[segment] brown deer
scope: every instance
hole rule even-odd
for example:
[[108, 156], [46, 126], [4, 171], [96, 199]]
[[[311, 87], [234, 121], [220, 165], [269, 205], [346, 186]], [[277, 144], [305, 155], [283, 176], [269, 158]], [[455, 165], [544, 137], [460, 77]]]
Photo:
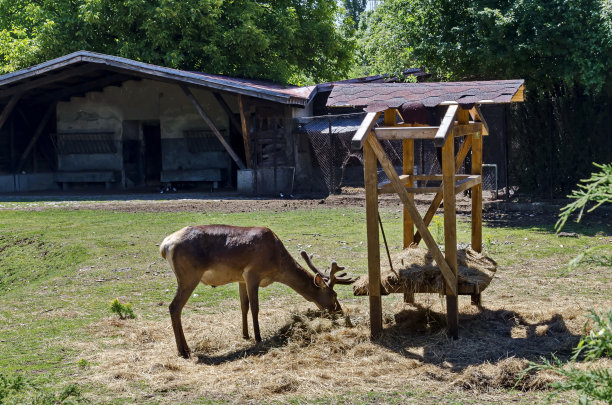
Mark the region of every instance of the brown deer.
[[178, 282], [176, 294], [169, 308], [178, 351], [181, 356], [187, 359], [191, 354], [185, 339], [181, 322], [181, 311], [199, 282], [215, 287], [238, 281], [242, 316], [242, 332], [245, 339], [249, 339], [247, 316], [250, 304], [255, 340], [260, 343], [261, 338], [258, 320], [259, 305], [258, 298], [258, 288], [267, 286], [274, 282], [280, 282], [289, 286], [309, 301], [313, 302], [321, 309], [333, 312], [342, 312], [341, 306], [333, 289], [335, 284], [351, 284], [354, 280], [346, 277], [346, 273], [337, 273], [343, 269], [332, 261], [329, 273], [325, 274], [317, 269], [312, 263], [305, 251], [300, 253], [315, 274], [311, 274], [295, 261], [279, 239], [270, 229], [261, 227], [241, 227], [222, 225], [207, 225], [203, 226], [188, 226], [166, 237], [160, 245], [161, 256], [170, 263]]

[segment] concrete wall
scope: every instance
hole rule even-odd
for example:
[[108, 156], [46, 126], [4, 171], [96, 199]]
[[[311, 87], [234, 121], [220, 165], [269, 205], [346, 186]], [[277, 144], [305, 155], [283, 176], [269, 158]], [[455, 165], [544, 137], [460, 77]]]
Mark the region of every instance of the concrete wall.
[[[118, 149], [116, 154], [96, 154], [64, 155], [59, 157], [59, 169], [71, 171], [84, 170], [123, 170], [122, 146], [124, 121], [159, 122], [162, 142], [162, 170], [180, 170], [201, 169], [213, 167], [229, 168], [229, 157], [226, 153], [203, 154], [189, 152], [183, 134], [184, 130], [208, 129], [201, 117], [178, 85], [148, 80], [126, 82], [120, 87], [107, 87], [101, 92], [91, 92], [82, 97], [76, 97], [67, 102], [59, 103], [57, 107], [57, 133], [94, 132], [99, 131], [112, 132]], [[193, 93], [222, 134], [228, 130], [229, 120], [211, 92], [194, 89]], [[125, 139], [135, 140], [133, 134], [126, 134]], [[142, 133], [138, 133], [138, 140], [142, 141]]]

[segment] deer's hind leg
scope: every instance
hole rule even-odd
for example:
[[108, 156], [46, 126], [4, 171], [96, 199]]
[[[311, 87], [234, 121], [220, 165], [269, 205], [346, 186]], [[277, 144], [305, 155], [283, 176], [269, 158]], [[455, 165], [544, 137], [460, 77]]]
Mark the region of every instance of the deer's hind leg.
[[192, 276], [183, 278], [176, 277], [178, 284], [174, 299], [169, 306], [170, 314], [176, 342], [179, 355], [185, 358], [190, 358], [190, 350], [185, 338], [182, 327], [181, 316], [182, 310], [188, 300], [200, 281], [200, 277], [195, 277]]
[[242, 316], [242, 333], [244, 339], [249, 339], [248, 325], [248, 321], [247, 317], [249, 309], [249, 301], [246, 284], [240, 281], [239, 286], [240, 301]]
[[247, 272], [244, 277], [245, 281], [248, 298], [250, 305], [253, 321], [253, 326], [255, 338], [256, 342], [261, 342], [261, 338], [259, 325], [258, 318], [259, 309], [258, 294], [258, 290], [260, 281], [258, 276], [252, 273]]

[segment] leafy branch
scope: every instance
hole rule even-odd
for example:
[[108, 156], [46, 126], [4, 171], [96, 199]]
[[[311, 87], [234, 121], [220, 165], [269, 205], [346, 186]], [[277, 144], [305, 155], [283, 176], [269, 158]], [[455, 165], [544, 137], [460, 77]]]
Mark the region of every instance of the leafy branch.
[[586, 212], [591, 212], [603, 204], [608, 202], [612, 202], [612, 164], [602, 164], [592, 163], [602, 171], [592, 173], [590, 178], [581, 180], [582, 184], [578, 184], [579, 189], [574, 190], [568, 197], [577, 200], [562, 208], [559, 215], [559, 219], [555, 225], [555, 229], [558, 233], [562, 229], [572, 213], [579, 210], [577, 221], [581, 220], [584, 210], [588, 203], [593, 202], [596, 204]]

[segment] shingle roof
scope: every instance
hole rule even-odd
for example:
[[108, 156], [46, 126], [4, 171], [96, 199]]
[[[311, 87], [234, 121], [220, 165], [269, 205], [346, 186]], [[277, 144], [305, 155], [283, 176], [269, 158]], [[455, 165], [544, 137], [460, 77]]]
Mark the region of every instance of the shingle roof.
[[434, 107], [444, 102], [456, 102], [465, 108], [481, 103], [509, 103], [525, 82], [522, 80], [499, 80], [495, 81], [448, 82], [430, 83], [376, 83], [354, 84], [336, 84], [333, 89], [327, 101], [327, 107], [362, 107], [368, 112], [376, 112], [383, 111], [389, 108], [397, 108], [406, 103], [421, 103], [426, 107]]

